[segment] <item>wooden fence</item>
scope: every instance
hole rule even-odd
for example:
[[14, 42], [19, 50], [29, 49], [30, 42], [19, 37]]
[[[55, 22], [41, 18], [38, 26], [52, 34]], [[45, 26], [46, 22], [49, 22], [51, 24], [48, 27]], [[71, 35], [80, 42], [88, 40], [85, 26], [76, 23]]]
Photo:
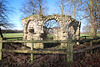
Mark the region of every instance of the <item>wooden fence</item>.
[[[2, 52], [9, 52], [22, 53], [30, 53], [31, 55], [31, 61], [33, 61], [34, 54], [66, 54], [67, 55], [66, 60], [67, 58], [67, 62], [72, 62], [73, 60], [73, 54], [76, 53], [83, 52], [97, 48], [100, 48], [100, 45], [94, 46], [92, 48], [92, 46], [88, 48], [83, 49], [75, 51], [73, 51], [73, 42], [76, 42], [71, 40], [72, 39], [64, 40], [32, 40], [34, 39], [28, 40], [14, 41], [6, 40], [2, 40], [2, 37], [0, 40], [0, 60], [2, 60]], [[67, 49], [64, 49], [67, 51], [58, 51], [44, 50], [33, 50], [33, 43], [67, 43], [67, 47], [66, 45]], [[3, 49], [2, 46], [4, 44], [1, 44], [6, 42], [10, 42], [13, 43], [11, 42], [15, 43], [19, 42], [17, 43], [31, 43], [32, 47], [31, 45], [31, 50], [13, 50]], [[86, 41], [88, 41], [87, 39]], [[94, 39], [93, 38], [93, 40], [94, 40]], [[96, 38], [96, 40], [97, 40], [97, 39]], [[85, 41], [85, 40], [84, 39], [84, 41]]]
[[[73, 44], [70, 44], [71, 43], [71, 40], [68, 41], [68, 43], [67, 42], [66, 40], [33, 40], [32, 38], [31, 40], [21, 40], [21, 41], [14, 41], [14, 40], [12, 41], [11, 40], [2, 40], [2, 39], [0, 40], [0, 60], [2, 60], [2, 52], [15, 52], [15, 53], [31, 53], [31, 61], [33, 61], [33, 54], [67, 54], [68, 61], [72, 61], [73, 60], [73, 57], [72, 56], [73, 56]], [[67, 43], [68, 44], [68, 46], [65, 46], [71, 48], [71, 49], [67, 49], [66, 53], [65, 51], [51, 51], [49, 50], [48, 51], [47, 50], [45, 51], [44, 49], [43, 51], [39, 51], [39, 50], [33, 50], [33, 43]], [[31, 50], [7, 50], [7, 49], [3, 49], [2, 46], [3, 45], [2, 43], [5, 43], [5, 42], [11, 42], [12, 43], [12, 42], [15, 43], [18, 42], [18, 43], [31, 43], [32, 46], [31, 46]], [[69, 44], [68, 44], [69, 43]]]

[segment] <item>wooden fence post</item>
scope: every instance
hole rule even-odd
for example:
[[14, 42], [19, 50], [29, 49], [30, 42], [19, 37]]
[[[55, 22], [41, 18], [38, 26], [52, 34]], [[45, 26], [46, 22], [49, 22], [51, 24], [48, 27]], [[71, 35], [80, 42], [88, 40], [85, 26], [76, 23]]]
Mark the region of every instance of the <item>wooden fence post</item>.
[[[31, 44], [31, 49], [33, 52], [33, 38], [31, 38], [32, 43]], [[33, 53], [31, 53], [31, 61], [33, 61]]]
[[[92, 42], [93, 44], [92, 40], [90, 43], [90, 47], [92, 47]], [[90, 54], [92, 54], [94, 52], [91, 50]]]
[[[0, 42], [0, 60], [2, 60], [2, 42]], [[1, 41], [3, 39], [1, 38], [0, 38]]]
[[73, 44], [72, 39], [68, 39], [67, 42], [67, 63], [70, 64], [68, 63], [73, 62]]

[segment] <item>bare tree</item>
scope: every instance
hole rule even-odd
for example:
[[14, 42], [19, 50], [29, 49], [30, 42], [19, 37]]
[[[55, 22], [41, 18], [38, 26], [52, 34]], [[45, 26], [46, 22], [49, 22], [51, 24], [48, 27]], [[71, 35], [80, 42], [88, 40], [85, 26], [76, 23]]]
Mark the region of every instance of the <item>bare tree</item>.
[[[8, 14], [11, 12], [12, 12], [10, 8], [6, 5], [9, 3], [5, 0], [0, 0], [0, 27], [3, 27], [6, 28], [10, 27], [14, 24], [9, 23], [9, 18]], [[0, 29], [0, 34], [3, 39], [2, 31], [1, 33], [1, 28]]]
[[[82, 11], [86, 14], [83, 16], [83, 19], [87, 19], [88, 17], [88, 22], [90, 22], [91, 26], [90, 30], [91, 28], [91, 35], [94, 39], [95, 38], [97, 34], [97, 30], [100, 26], [100, 20], [99, 16], [100, 18], [99, 14], [100, 10], [99, 8], [100, 4], [99, 0], [88, 0], [90, 1], [87, 0], [83, 1], [85, 2], [81, 1], [81, 6], [82, 4], [80, 12], [81, 11]], [[86, 8], [84, 9], [82, 7], [82, 6]], [[86, 5], [83, 5], [84, 4]], [[86, 6], [87, 6], [88, 7], [86, 7]]]
[[83, 25], [83, 31], [85, 34], [89, 34], [91, 31], [91, 24], [90, 23], [86, 23], [84, 27]]
[[4, 0], [0, 0], [0, 26], [2, 27], [6, 27], [6, 28], [11, 26], [12, 24], [7, 22], [9, 22], [9, 18], [8, 15], [11, 11], [12, 12], [7, 5], [8, 3], [8, 2]]
[[40, 14], [41, 16], [41, 14], [45, 15], [47, 12], [46, 8], [47, 10], [46, 1], [44, 0], [29, 0], [24, 3], [22, 8], [21, 11], [24, 15], [24, 17], [30, 16], [31, 15]]
[[[97, 30], [100, 26], [100, 17], [99, 19], [100, 15], [99, 17], [100, 9], [98, 9], [100, 5], [100, 4], [99, 0], [71, 0], [73, 7], [74, 11], [74, 19], [75, 18], [76, 15], [77, 17], [76, 18], [80, 19], [81, 20], [85, 19], [86, 21], [87, 19], [87, 24], [89, 22], [91, 26], [91, 35], [92, 37], [96, 37], [97, 31]], [[69, 0], [69, 1], [70, 1], [70, 0]]]
[[64, 0], [62, 0], [61, 5], [62, 5], [61, 10], [61, 15], [63, 15], [64, 5]]
[[68, 0], [60, 0], [57, 2], [59, 7], [60, 7], [61, 15], [65, 14], [64, 13], [64, 11], [66, 7], [67, 3], [65, 2]]
[[97, 30], [100, 25], [99, 26], [100, 21], [96, 21], [98, 20], [98, 9], [99, 9], [98, 5], [99, 5], [97, 0], [89, 0], [90, 4], [89, 7], [90, 5], [90, 17], [91, 29], [91, 35], [94, 39], [95, 38], [97, 34]]
[[71, 0], [73, 6], [74, 12], [74, 19], [75, 17], [75, 4], [73, 0]]

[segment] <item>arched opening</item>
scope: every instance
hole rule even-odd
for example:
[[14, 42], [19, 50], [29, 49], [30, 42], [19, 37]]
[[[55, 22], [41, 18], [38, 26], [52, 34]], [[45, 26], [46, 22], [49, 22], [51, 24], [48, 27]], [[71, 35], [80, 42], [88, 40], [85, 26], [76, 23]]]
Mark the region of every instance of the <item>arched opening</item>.
[[[60, 26], [58, 22], [56, 21], [58, 20], [52, 19], [49, 20], [44, 23], [44, 35], [46, 36], [44, 40], [59, 40], [59, 34]], [[55, 43], [57, 44], [51, 43], [47, 43], [50, 45], [47, 46], [47, 44], [44, 44], [44, 47], [48, 48], [47, 47], [51, 47], [56, 46], [61, 44]]]
[[[60, 26], [58, 22], [54, 19], [49, 19], [51, 20], [46, 21], [44, 25], [45, 30], [43, 31], [46, 31], [47, 35], [47, 38], [45, 39], [49, 40], [53, 40], [54, 39], [54, 35], [58, 35], [58, 29], [60, 29]], [[56, 40], [57, 40], [57, 39], [56, 38]]]
[[34, 24], [31, 24], [34, 22], [30, 21], [27, 25], [27, 31], [26, 29], [27, 33], [27, 36], [28, 34], [27, 39], [27, 40], [31, 40], [29, 39], [32, 38], [34, 33]]

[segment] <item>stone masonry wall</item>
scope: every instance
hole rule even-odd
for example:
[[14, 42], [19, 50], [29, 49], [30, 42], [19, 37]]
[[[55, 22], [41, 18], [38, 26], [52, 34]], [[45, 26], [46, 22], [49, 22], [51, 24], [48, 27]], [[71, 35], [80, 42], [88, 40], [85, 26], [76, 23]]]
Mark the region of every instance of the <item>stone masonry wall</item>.
[[[31, 40], [32, 37], [34, 40], [43, 40], [44, 38], [40, 36], [43, 36], [44, 34], [44, 24], [48, 21], [54, 19], [58, 22], [60, 26], [59, 29], [53, 29], [54, 33], [54, 40], [67, 40], [69, 38], [75, 39], [79, 39], [80, 35], [80, 25], [82, 24], [69, 16], [63, 15], [65, 16], [57, 15], [53, 15], [43, 16], [37, 15], [33, 15], [29, 17], [27, 17], [22, 20], [24, 29], [23, 30], [24, 36], [23, 34], [23, 39], [26, 40]], [[44, 47], [42, 43], [37, 43], [33, 44], [34, 46], [34, 48], [43, 48]], [[30, 43], [26, 43], [26, 45], [30, 47]], [[60, 44], [63, 45], [64, 45], [64, 43]]]

